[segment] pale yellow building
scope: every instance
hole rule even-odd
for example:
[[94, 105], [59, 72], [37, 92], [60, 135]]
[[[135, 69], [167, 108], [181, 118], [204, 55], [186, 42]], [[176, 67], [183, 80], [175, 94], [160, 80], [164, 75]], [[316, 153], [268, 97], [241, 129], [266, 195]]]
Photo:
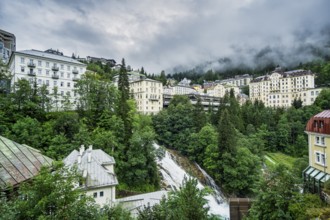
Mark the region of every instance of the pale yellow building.
[[229, 92], [233, 89], [235, 97], [239, 94], [239, 89], [237, 85], [226, 83], [228, 84], [218, 84], [207, 89], [207, 94], [211, 96], [223, 98], [221, 97], [224, 97], [226, 93], [231, 93]]
[[162, 82], [145, 78], [137, 81], [130, 82], [130, 91], [133, 97], [136, 102], [137, 107], [137, 111], [144, 114], [156, 114], [163, 109], [163, 87]]
[[305, 132], [308, 136], [309, 165], [303, 172], [304, 180], [306, 188], [309, 191], [313, 193], [320, 193], [322, 196], [322, 187], [325, 181], [330, 180], [330, 159], [328, 155], [330, 155], [330, 110], [326, 110], [312, 117], [308, 122], [306, 127]]
[[302, 101], [302, 105], [309, 105], [313, 104], [316, 98], [322, 89], [320, 88], [315, 88], [314, 82], [315, 74], [308, 70], [296, 70], [284, 72], [280, 68], [276, 68], [271, 74], [258, 77], [251, 81], [249, 86], [250, 100], [254, 101], [258, 100], [263, 102], [265, 106], [272, 107], [290, 107], [295, 99]]

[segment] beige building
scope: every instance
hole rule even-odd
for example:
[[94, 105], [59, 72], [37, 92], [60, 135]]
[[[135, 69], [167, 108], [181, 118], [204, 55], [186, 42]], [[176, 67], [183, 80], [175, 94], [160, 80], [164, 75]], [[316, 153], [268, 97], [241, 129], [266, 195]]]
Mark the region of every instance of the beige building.
[[217, 83], [224, 84], [232, 84], [237, 86], [240, 87], [249, 85], [251, 81], [254, 78], [248, 74], [243, 74], [245, 75], [238, 75], [233, 78], [226, 79], [218, 81], [216, 81]]
[[52, 98], [52, 106], [55, 110], [63, 108], [65, 98], [68, 98], [72, 109], [75, 109], [76, 103], [76, 96], [74, 92], [74, 88], [75, 84], [86, 71], [86, 64], [81, 63], [68, 56], [64, 56], [63, 53], [50, 49], [45, 51], [31, 50], [17, 51], [12, 53], [9, 62], [9, 70], [13, 76], [11, 82], [12, 88], [19, 79], [25, 79], [29, 81], [32, 86], [35, 81], [38, 86], [46, 85], [50, 98]]
[[226, 93], [230, 93], [231, 89], [235, 90], [234, 91], [235, 96], [236, 98], [239, 93], [239, 89], [237, 85], [226, 83], [228, 84], [218, 84], [214, 86], [207, 89], [207, 95], [216, 97], [220, 97], [220, 98], [224, 97]]
[[163, 109], [163, 86], [161, 82], [155, 80], [147, 79], [148, 78], [130, 82], [130, 87], [131, 93], [133, 97], [136, 102], [137, 107], [137, 111], [144, 114], [156, 114]]
[[259, 100], [263, 102], [265, 106], [272, 107], [290, 107], [295, 99], [302, 101], [302, 105], [309, 105], [313, 104], [316, 98], [322, 89], [320, 88], [315, 88], [314, 81], [315, 74], [308, 70], [296, 70], [284, 72], [280, 68], [276, 68], [271, 74], [258, 77], [251, 81], [249, 87], [250, 97], [251, 101]]

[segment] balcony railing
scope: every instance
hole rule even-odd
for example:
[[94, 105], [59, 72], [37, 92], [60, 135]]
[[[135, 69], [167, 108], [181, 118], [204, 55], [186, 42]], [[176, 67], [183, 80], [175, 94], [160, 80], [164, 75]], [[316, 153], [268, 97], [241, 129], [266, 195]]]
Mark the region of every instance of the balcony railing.
[[78, 81], [80, 79], [76, 77], [75, 77], [71, 79], [74, 81]]
[[59, 79], [59, 75], [55, 74], [53, 74], [52, 77], [54, 79]]
[[158, 101], [160, 100], [156, 97], [152, 97], [152, 99], [150, 96], [149, 100], [152, 101]]
[[36, 76], [36, 73], [31, 71], [29, 73], [28, 71], [28, 76]]
[[26, 65], [30, 68], [35, 68], [37, 66], [32, 62], [30, 62]]
[[53, 66], [52, 69], [54, 71], [59, 71], [59, 67], [55, 66]]
[[78, 70], [74, 69], [72, 71], [73, 74], [78, 74], [79, 73]]

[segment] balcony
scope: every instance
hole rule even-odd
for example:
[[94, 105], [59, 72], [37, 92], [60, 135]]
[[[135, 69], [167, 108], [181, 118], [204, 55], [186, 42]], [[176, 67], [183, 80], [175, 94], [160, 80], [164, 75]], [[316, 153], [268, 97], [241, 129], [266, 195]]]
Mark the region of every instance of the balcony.
[[32, 62], [30, 62], [26, 65], [30, 68], [35, 68], [37, 66]]
[[78, 81], [80, 79], [76, 77], [75, 77], [71, 79], [74, 81]]
[[159, 98], [155, 97], [150, 97], [149, 100], [152, 101], [159, 101]]
[[79, 73], [78, 70], [74, 69], [75, 70], [72, 70], [73, 75], [74, 74], [78, 74]]
[[30, 71], [29, 73], [28, 71], [28, 76], [36, 76], [36, 73], [32, 71]]
[[55, 72], [59, 71], [59, 67], [55, 66], [53, 66], [52, 69], [52, 71], [56, 71]]
[[53, 74], [52, 77], [54, 79], [59, 79], [59, 75], [55, 74]]

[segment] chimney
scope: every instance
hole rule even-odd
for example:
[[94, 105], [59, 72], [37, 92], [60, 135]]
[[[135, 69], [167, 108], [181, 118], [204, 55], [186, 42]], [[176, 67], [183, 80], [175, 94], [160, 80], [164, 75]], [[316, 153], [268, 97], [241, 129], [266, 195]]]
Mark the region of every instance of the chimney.
[[78, 160], [78, 164], [82, 163], [81, 162], [82, 156], [84, 152], [85, 148], [84, 145], [81, 145], [80, 150], [79, 148]]
[[91, 161], [92, 145], [89, 145], [88, 154], [87, 153], [88, 159], [88, 163], [92, 162]]

